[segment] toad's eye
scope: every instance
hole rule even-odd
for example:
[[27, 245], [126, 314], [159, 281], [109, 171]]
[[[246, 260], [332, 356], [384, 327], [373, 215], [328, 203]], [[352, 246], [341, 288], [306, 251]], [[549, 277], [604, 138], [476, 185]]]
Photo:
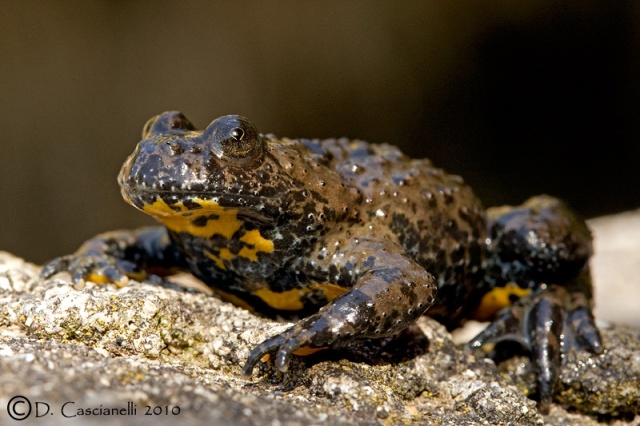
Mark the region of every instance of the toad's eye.
[[235, 163], [242, 164], [255, 161], [261, 159], [264, 151], [264, 141], [256, 129], [246, 118], [239, 116], [223, 116], [211, 123], [203, 135], [212, 146], [212, 150], [219, 158], [228, 160]]
[[235, 128], [231, 130], [230, 134], [231, 138], [237, 141], [241, 141], [243, 139], [244, 135], [244, 131], [240, 128]]
[[238, 157], [240, 158], [245, 157], [250, 154], [254, 144], [250, 141], [245, 139], [245, 132], [240, 126], [232, 129], [228, 132], [228, 138], [224, 139], [220, 141], [225, 155], [232, 157]]

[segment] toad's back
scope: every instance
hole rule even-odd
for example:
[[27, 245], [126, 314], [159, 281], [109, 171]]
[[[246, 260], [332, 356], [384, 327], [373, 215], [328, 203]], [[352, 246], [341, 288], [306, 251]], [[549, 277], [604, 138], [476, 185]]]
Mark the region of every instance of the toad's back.
[[340, 175], [345, 185], [356, 187], [361, 193], [361, 198], [356, 206], [365, 233], [379, 237], [394, 239], [402, 246], [407, 254], [435, 276], [438, 284], [437, 304], [428, 311], [435, 316], [449, 315], [461, 306], [480, 281], [480, 269], [483, 260], [486, 235], [485, 211], [469, 186], [464, 183], [462, 177], [445, 173], [426, 159], [412, 159], [403, 154], [397, 147], [386, 144], [373, 144], [344, 139], [304, 140], [299, 141], [309, 152], [309, 160], [323, 163]]

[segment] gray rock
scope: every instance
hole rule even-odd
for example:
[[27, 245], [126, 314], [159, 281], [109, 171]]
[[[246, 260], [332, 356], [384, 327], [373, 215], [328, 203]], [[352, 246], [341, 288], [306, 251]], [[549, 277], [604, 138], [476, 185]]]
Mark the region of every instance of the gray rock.
[[[44, 282], [38, 278], [39, 268], [7, 253], [0, 253], [0, 420], [14, 425], [7, 412], [14, 396], [28, 397], [32, 407], [31, 417], [41, 415], [39, 424], [81, 423], [85, 424], [192, 423], [254, 425], [369, 424], [485, 424], [489, 425], [592, 424], [612, 418], [631, 420], [640, 409], [640, 332], [634, 328], [605, 325], [602, 331], [607, 351], [597, 358], [581, 352], [568, 354], [557, 402], [548, 416], [542, 417], [526, 394], [533, 390], [528, 360], [516, 357], [496, 367], [493, 362], [465, 352], [442, 326], [429, 318], [422, 318], [416, 326], [394, 339], [361, 342], [340, 350], [325, 351], [303, 358], [296, 358], [286, 375], [274, 370], [270, 363], [261, 364], [251, 379], [241, 378], [241, 367], [250, 350], [260, 341], [285, 329], [288, 325], [261, 318], [204, 293], [130, 281], [125, 287], [92, 284], [72, 285], [65, 273]], [[16, 404], [16, 412], [26, 412], [27, 403]]]

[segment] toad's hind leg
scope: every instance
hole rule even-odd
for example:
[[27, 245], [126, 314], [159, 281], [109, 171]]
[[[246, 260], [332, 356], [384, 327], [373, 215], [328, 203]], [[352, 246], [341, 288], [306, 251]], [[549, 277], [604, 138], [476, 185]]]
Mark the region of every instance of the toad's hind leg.
[[532, 198], [521, 206], [492, 209], [488, 211], [491, 259], [486, 279], [497, 289], [511, 282], [533, 292], [500, 312], [494, 322], [468, 344], [473, 348], [478, 348], [487, 343], [496, 343], [503, 340], [517, 341], [529, 350], [537, 383], [537, 391], [542, 411], [547, 410], [559, 379], [562, 354], [571, 348], [584, 349], [596, 354], [603, 352], [601, 340], [592, 315], [592, 289], [588, 261], [591, 251], [591, 236], [586, 224], [561, 201], [552, 197], [542, 196]]
[[251, 351], [243, 370], [244, 376], [250, 376], [255, 365], [266, 355], [275, 355], [275, 366], [282, 371], [287, 371], [290, 358], [294, 354], [300, 353], [300, 349], [313, 349], [339, 346], [358, 338], [377, 338], [396, 334], [415, 322], [433, 302], [435, 298], [436, 285], [433, 277], [414, 261], [407, 258], [399, 250], [388, 249], [379, 244], [374, 244], [370, 249], [363, 249], [362, 243], [358, 250], [345, 257], [351, 262], [355, 262], [357, 257], [363, 257], [370, 266], [359, 278], [354, 288], [338, 297], [314, 314], [302, 320], [282, 333], [264, 341]]

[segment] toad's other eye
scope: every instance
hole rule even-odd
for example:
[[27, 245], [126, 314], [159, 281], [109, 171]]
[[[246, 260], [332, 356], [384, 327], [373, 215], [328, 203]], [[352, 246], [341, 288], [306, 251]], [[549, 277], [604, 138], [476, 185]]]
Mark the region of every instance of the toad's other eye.
[[142, 134], [142, 138], [146, 139], [153, 135], [172, 134], [177, 135], [181, 135], [189, 131], [195, 130], [194, 126], [181, 112], [175, 111], [167, 111], [148, 120], [143, 128]]
[[218, 118], [209, 125], [204, 136], [212, 145], [212, 150], [219, 158], [228, 160], [234, 163], [242, 164], [255, 161], [261, 159], [264, 152], [264, 141], [254, 126], [244, 117], [231, 115]]

